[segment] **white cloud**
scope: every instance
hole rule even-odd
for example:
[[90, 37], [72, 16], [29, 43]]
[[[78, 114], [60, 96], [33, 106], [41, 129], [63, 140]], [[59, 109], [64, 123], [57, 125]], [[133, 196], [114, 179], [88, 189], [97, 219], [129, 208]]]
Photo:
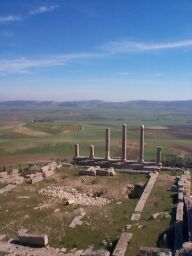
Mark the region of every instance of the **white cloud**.
[[28, 14], [31, 15], [35, 15], [47, 12], [50, 12], [60, 7], [57, 5], [53, 5], [49, 6], [43, 5], [45, 6], [40, 6], [37, 8], [33, 10]]
[[72, 54], [63, 54], [52, 56], [46, 58], [42, 58], [32, 59], [22, 58], [6, 60], [0, 60], [0, 72], [1, 74], [14, 73], [25, 73], [32, 69], [41, 68], [52, 67], [57, 66], [61, 66], [65, 65], [74, 60], [92, 58], [102, 57], [103, 55], [95, 53], [76, 53]]
[[110, 42], [106, 44], [102, 47], [103, 50], [108, 52], [112, 54], [123, 53], [139, 52], [154, 51], [172, 49], [177, 48], [181, 48], [192, 47], [192, 39], [188, 39], [188, 40], [177, 41], [173, 42], [159, 43], [160, 42], [155, 43], [151, 43], [139, 42], [131, 41], [127, 40]]
[[[83, 52], [67, 54], [62, 54], [44, 57], [45, 58], [24, 58], [10, 59], [0, 60], [0, 72], [2, 76], [9, 73], [25, 73], [30, 71], [33, 69], [44, 68], [48, 67], [61, 66], [68, 64], [73, 61], [84, 59], [108, 58], [113, 55], [117, 55], [120, 53], [138, 53], [142, 52], [163, 50], [192, 47], [192, 39], [187, 39], [189, 40], [185, 40], [168, 43], [146, 43], [125, 41], [113, 42], [108, 43], [95, 52]], [[116, 75], [123, 76], [129, 76], [131, 73], [122, 71], [123, 72], [117, 72]], [[150, 76], [161, 76], [164, 74], [158, 73], [148, 74], [146, 75]]]
[[23, 18], [20, 16], [12, 15], [8, 15], [6, 16], [0, 16], [0, 23], [7, 23], [12, 22], [19, 21]]
[[49, 5], [43, 5], [45, 6], [40, 6], [33, 10], [28, 13], [29, 14], [23, 15], [14, 15], [0, 16], [0, 24], [6, 23], [10, 23], [20, 21], [30, 16], [37, 15], [43, 13], [54, 11], [55, 9], [59, 8], [59, 5], [53, 5], [47, 6]]

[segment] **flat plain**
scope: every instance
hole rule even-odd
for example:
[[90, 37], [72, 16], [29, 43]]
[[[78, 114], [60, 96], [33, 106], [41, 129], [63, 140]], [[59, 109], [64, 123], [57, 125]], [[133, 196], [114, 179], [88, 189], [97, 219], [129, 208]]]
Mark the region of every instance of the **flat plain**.
[[128, 128], [128, 132], [127, 136], [128, 140], [127, 153], [128, 159], [138, 159], [139, 145], [139, 129], [142, 122], [145, 126], [145, 160], [155, 160], [156, 156], [156, 146], [161, 146], [163, 150], [162, 154], [164, 162], [170, 154], [182, 157], [190, 157], [192, 154], [192, 146], [191, 142], [192, 134], [192, 111], [190, 105], [182, 107], [175, 105], [166, 107], [162, 102], [160, 106], [156, 103], [149, 105], [145, 103], [139, 105], [135, 104], [127, 107], [122, 104], [115, 106], [109, 104], [103, 106], [98, 103], [91, 102], [87, 103], [79, 103], [78, 106], [70, 104], [64, 107], [63, 106], [57, 107], [50, 103], [48, 105], [41, 103], [36, 104], [28, 103], [27, 107], [22, 105], [22, 103], [9, 105], [5, 107], [0, 106], [0, 165], [15, 164], [25, 162], [31, 162], [50, 159], [50, 158], [71, 160], [73, 156], [73, 143], [80, 143], [80, 155], [89, 155], [88, 148], [90, 144], [94, 144], [96, 156], [103, 156], [104, 152], [105, 128], [111, 128], [111, 155], [116, 157], [121, 155], [121, 124], [126, 123]]

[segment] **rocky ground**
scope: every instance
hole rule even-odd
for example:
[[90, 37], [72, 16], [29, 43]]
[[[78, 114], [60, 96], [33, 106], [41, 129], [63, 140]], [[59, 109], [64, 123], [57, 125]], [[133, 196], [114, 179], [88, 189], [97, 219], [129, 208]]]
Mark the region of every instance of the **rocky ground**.
[[70, 186], [47, 186], [47, 187], [40, 190], [39, 193], [47, 196], [59, 199], [66, 200], [70, 203], [72, 203], [82, 205], [87, 205], [92, 206], [90, 205], [98, 206], [102, 206], [107, 204], [111, 202], [113, 200], [101, 197], [92, 197], [91, 195], [83, 194], [80, 193], [75, 189]]

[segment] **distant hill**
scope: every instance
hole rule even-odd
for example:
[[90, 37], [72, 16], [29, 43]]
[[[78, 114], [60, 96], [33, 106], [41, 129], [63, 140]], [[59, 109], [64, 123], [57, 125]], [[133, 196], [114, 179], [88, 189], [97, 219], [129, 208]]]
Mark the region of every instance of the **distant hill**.
[[16, 100], [18, 101], [8, 101], [0, 102], [0, 110], [10, 110], [12, 109], [17, 110], [15, 109], [22, 110], [41, 110], [56, 109], [60, 110], [69, 109], [84, 109], [89, 108], [87, 109], [102, 108], [125, 108], [143, 110], [173, 110], [192, 111], [192, 100], [182, 101], [148, 101], [142, 100], [122, 102], [106, 102], [97, 100], [83, 101], [67, 101], [63, 102], [45, 101], [22, 101]]

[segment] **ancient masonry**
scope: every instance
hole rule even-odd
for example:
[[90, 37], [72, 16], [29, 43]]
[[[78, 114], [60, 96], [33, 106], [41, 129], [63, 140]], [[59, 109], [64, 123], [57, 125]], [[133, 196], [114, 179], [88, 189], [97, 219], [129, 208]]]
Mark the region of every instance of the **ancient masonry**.
[[121, 157], [115, 158], [111, 156], [110, 151], [110, 130], [109, 128], [105, 130], [105, 155], [102, 159], [102, 157], [97, 157], [95, 156], [95, 152], [94, 145], [90, 145], [89, 150], [90, 148], [90, 153], [88, 157], [82, 156], [80, 156], [80, 149], [79, 144], [74, 144], [75, 154], [72, 163], [77, 165], [84, 166], [99, 166], [109, 168], [107, 167], [122, 168], [145, 170], [158, 170], [162, 167], [161, 160], [161, 147], [157, 147], [157, 151], [156, 162], [148, 162], [144, 160], [144, 125], [141, 125], [140, 130], [140, 146], [138, 160], [128, 160], [127, 155], [127, 125], [123, 123], [122, 128], [122, 140]]
[[148, 198], [153, 187], [158, 176], [158, 172], [155, 172], [150, 174], [150, 178], [137, 204], [134, 212], [132, 215], [131, 220], [136, 221], [138, 221], [140, 219], [142, 211], [143, 211], [145, 205]]

